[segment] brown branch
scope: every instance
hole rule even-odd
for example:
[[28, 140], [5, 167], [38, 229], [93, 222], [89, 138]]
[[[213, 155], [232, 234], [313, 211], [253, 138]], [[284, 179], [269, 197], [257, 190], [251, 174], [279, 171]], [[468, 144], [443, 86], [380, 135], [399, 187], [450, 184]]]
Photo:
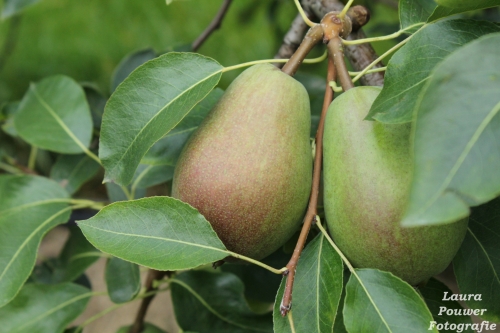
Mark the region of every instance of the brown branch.
[[[140, 306], [133, 324], [127, 333], [140, 333], [144, 328], [144, 320], [148, 309], [150, 304], [156, 295], [152, 295], [143, 299]], [[164, 276], [168, 275], [172, 272], [166, 271], [160, 271], [149, 269], [145, 284], [146, 288], [146, 293], [147, 293], [155, 290], [159, 288], [153, 286], [153, 282], [156, 280], [161, 280]]]
[[302, 42], [297, 50], [291, 57], [287, 63], [283, 66], [282, 71], [287, 74], [293, 76], [296, 72], [298, 68], [303, 61], [307, 55], [315, 45], [323, 39], [323, 29], [321, 25], [316, 25], [310, 29], [304, 38]]
[[[345, 47], [345, 53], [348, 59], [351, 63], [356, 71], [360, 71], [364, 69], [366, 65], [372, 62], [378, 58], [374, 50], [371, 45], [367, 43]], [[318, 18], [323, 18], [328, 13], [332, 11], [341, 11], [344, 6], [339, 0], [302, 0], [303, 9], [313, 14]], [[366, 75], [363, 76], [360, 80], [363, 85], [382, 86], [384, 81], [384, 72], [379, 72]], [[349, 40], [353, 40], [365, 38], [363, 31], [358, 28], [362, 26], [357, 24], [357, 18], [353, 17], [351, 10], [349, 12], [353, 25], [353, 31], [348, 38]], [[383, 63], [379, 62], [374, 68], [384, 67]]]
[[354, 84], [350, 76], [344, 59], [344, 55], [342, 47], [342, 41], [338, 36], [331, 39], [327, 46], [329, 53], [329, 57], [333, 59], [336, 69], [339, 80], [344, 91], [346, 91], [354, 87]]
[[[291, 57], [295, 52], [299, 46], [301, 44], [305, 34], [308, 29], [308, 25], [304, 21], [301, 15], [298, 14], [291, 24], [290, 28], [283, 38], [283, 42], [277, 53], [274, 57], [276, 59], [287, 59]], [[281, 63], [277, 63], [274, 65], [280, 68], [285, 64]]]
[[215, 30], [219, 29], [226, 14], [233, 0], [224, 0], [223, 4], [216, 15], [212, 21], [209, 25], [202, 33], [192, 44], [192, 50], [194, 51], [198, 50], [201, 46]]
[[291, 308], [292, 300], [292, 293], [297, 264], [301, 253], [306, 241], [311, 226], [317, 214], [317, 207], [321, 174], [322, 160], [322, 152], [324, 124], [328, 108], [333, 99], [333, 92], [328, 83], [335, 80], [335, 67], [330, 56], [328, 66], [328, 70], [324, 100], [322, 111], [315, 139], [316, 145], [314, 164], [312, 188], [307, 212], [304, 219], [304, 223], [297, 243], [292, 256], [287, 266], [288, 272], [284, 295], [280, 307], [280, 311], [283, 317], [288, 313]]

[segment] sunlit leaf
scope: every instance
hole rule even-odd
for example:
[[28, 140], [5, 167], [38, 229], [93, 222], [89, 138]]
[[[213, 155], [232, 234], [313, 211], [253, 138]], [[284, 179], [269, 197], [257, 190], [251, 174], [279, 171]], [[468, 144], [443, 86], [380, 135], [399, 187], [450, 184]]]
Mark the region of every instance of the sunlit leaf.
[[218, 82], [222, 73], [222, 66], [212, 59], [193, 53], [182, 53], [170, 52], [144, 64], [131, 73], [119, 86], [113, 94], [106, 105], [101, 131], [100, 149], [99, 154], [106, 171], [105, 181], [113, 181], [121, 185], [128, 185], [131, 181], [136, 169], [142, 158], [153, 144], [160, 139], [178, 124], [196, 104], [204, 98], [214, 87]]
[[92, 218], [78, 223], [88, 240], [99, 249], [114, 256], [151, 268], [159, 270], [174, 270], [187, 269], [220, 260], [228, 256], [228, 252], [213, 230], [208, 221], [196, 210], [190, 206], [176, 199], [168, 197], [152, 197], [132, 201], [118, 202], [107, 206]]
[[76, 154], [86, 151], [90, 143], [93, 125], [90, 111], [82, 87], [71, 78], [61, 75], [57, 75], [44, 79], [36, 84], [32, 84], [23, 98], [15, 115], [14, 124], [19, 136], [32, 145], [48, 150], [68, 154]]

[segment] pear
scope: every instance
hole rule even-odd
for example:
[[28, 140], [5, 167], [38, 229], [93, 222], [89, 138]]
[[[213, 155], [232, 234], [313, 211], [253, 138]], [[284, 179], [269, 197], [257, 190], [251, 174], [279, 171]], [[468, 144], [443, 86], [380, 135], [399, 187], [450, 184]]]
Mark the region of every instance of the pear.
[[410, 151], [410, 124], [387, 124], [364, 120], [373, 102], [380, 92], [379, 87], [357, 87], [349, 90], [335, 99], [329, 108], [325, 123], [324, 144], [324, 199], [325, 213], [329, 229], [335, 242], [355, 267], [364, 268], [374, 268], [391, 272], [411, 284], [415, 285], [443, 271], [451, 261], [461, 245], [467, 229], [467, 219], [450, 224], [415, 228], [403, 228], [400, 223], [408, 200], [413, 166]]
[[302, 84], [270, 64], [252, 66], [235, 79], [184, 147], [175, 169], [173, 181], [172, 196], [192, 205], [204, 215], [227, 248], [232, 251], [258, 260], [274, 252], [290, 238], [300, 225], [307, 206], [312, 180], [312, 155], [309, 135], [311, 123], [309, 97]]

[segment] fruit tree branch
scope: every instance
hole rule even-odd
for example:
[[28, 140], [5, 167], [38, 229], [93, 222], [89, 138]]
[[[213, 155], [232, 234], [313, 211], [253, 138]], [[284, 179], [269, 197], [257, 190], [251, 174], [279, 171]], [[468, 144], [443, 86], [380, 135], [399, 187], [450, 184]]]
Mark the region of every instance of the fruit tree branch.
[[[301, 44], [305, 34], [309, 27], [303, 20], [301, 15], [298, 14], [291, 24], [290, 28], [283, 38], [283, 42], [277, 53], [273, 58], [280, 59], [287, 59], [291, 57], [295, 52], [299, 46]], [[282, 67], [284, 64], [278, 63], [274, 64], [278, 67]]]
[[[134, 322], [130, 329], [129, 329], [128, 333], [140, 333], [144, 328], [144, 320], [148, 309], [150, 304], [154, 298], [156, 294], [152, 294], [149, 296], [144, 298], [142, 301]], [[145, 292], [146, 294], [159, 288], [154, 285], [153, 281], [162, 279], [165, 276], [170, 274], [172, 272], [164, 271], [160, 271], [149, 269], [145, 284], [146, 290]]]
[[295, 274], [299, 258], [306, 241], [309, 231], [317, 213], [317, 207], [321, 174], [322, 158], [322, 152], [324, 125], [327, 111], [333, 99], [333, 92], [328, 83], [334, 80], [336, 75], [335, 67], [330, 56], [328, 66], [328, 71], [323, 105], [320, 120], [315, 139], [316, 145], [314, 163], [312, 188], [308, 208], [304, 219], [304, 223], [297, 243], [292, 256], [287, 265], [288, 272], [284, 295], [280, 307], [280, 311], [283, 317], [290, 311], [292, 302], [292, 292]]
[[219, 29], [226, 14], [233, 0], [224, 0], [223, 4], [214, 18], [206, 29], [202, 33], [192, 44], [192, 50], [194, 51], [198, 50], [201, 46], [215, 30]]
[[[356, 71], [361, 71], [369, 64], [375, 60], [377, 56], [373, 48], [369, 43], [364, 44], [354, 45], [345, 47], [345, 52], [347, 57]], [[312, 14], [318, 18], [322, 18], [328, 13], [332, 11], [340, 11], [345, 7], [339, 0], [302, 0], [302, 4], [305, 11]], [[366, 38], [366, 36], [360, 28], [368, 21], [369, 17], [368, 12], [360, 10], [361, 6], [354, 6], [348, 11], [348, 15], [351, 19], [352, 23], [352, 34], [346, 39], [353, 40]], [[384, 79], [384, 72], [366, 74], [361, 79], [362, 85], [370, 85], [379, 86], [383, 85]], [[294, 44], [288, 44], [289, 54], [293, 54], [293, 49], [289, 50]], [[293, 24], [290, 30], [297, 30], [297, 34], [300, 33], [296, 28], [297, 26]], [[383, 67], [383, 63], [378, 63], [375, 68]], [[305, 29], [301, 33], [304, 33]]]

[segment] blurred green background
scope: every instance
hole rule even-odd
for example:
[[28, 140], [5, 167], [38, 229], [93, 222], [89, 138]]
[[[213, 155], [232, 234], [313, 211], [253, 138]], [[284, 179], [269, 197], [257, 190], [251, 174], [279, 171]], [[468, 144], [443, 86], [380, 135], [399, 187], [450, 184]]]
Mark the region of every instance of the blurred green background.
[[[42, 0], [25, 9], [20, 16], [20, 23], [18, 27], [18, 37], [10, 55], [0, 73], [0, 103], [21, 99], [30, 83], [55, 74], [69, 75], [78, 81], [94, 82], [105, 95], [109, 94], [110, 81], [113, 71], [122, 58], [131, 52], [150, 47], [160, 53], [189, 44], [202, 32], [212, 19], [223, 0], [178, 0], [167, 6], [165, 0], [88, 0], [84, 1], [66, 0]], [[282, 38], [297, 12], [292, 0], [234, 0], [220, 30], [215, 32], [198, 52], [214, 58], [226, 66], [258, 59], [272, 58], [280, 46]], [[371, 36], [394, 32], [398, 29], [397, 10], [383, 2], [365, 1], [372, 11], [372, 21], [366, 30]], [[16, 19], [11, 17], [0, 22], [0, 50], [4, 46], [9, 26]], [[325, 64], [303, 67], [307, 71], [323, 75]], [[221, 86], [225, 88], [238, 73], [233, 72], [223, 75]], [[394, 45], [393, 41], [378, 43], [376, 49], [381, 52]], [[318, 55], [322, 50], [318, 50], [312, 56]]]

